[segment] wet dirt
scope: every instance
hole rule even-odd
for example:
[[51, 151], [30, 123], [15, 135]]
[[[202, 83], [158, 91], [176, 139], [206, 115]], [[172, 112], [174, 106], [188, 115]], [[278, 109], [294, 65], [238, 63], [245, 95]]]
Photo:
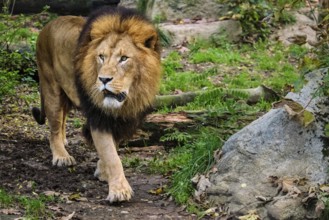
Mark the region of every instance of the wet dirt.
[[[60, 219], [73, 213], [72, 219], [166, 219], [197, 219], [194, 215], [186, 212], [183, 207], [177, 206], [166, 194], [150, 193], [168, 184], [168, 178], [162, 175], [150, 174], [143, 167], [133, 168], [125, 168], [125, 174], [134, 191], [134, 196], [130, 201], [121, 203], [111, 204], [104, 200], [108, 192], [107, 183], [100, 181], [93, 176], [98, 158], [94, 148], [85, 144], [79, 128], [75, 128], [73, 119], [68, 118], [67, 137], [69, 143], [67, 148], [71, 155], [75, 157], [77, 165], [70, 167], [54, 167], [51, 163], [51, 153], [47, 137], [49, 129], [47, 125], [39, 126], [33, 119], [27, 106], [23, 103], [19, 108], [12, 107], [8, 104], [5, 108], [2, 106], [0, 118], [0, 188], [5, 189], [8, 193], [16, 195], [24, 195], [32, 197], [44, 194], [52, 194], [59, 198], [59, 201], [48, 204], [47, 209], [51, 214], [49, 219]], [[147, 151], [136, 151], [130, 152], [129, 149], [119, 150], [120, 157], [140, 157], [144, 159], [151, 158], [164, 149], [158, 148], [151, 148]], [[24, 211], [18, 208], [19, 214], [13, 215], [0, 214], [0, 219], [13, 219], [24, 216]]]

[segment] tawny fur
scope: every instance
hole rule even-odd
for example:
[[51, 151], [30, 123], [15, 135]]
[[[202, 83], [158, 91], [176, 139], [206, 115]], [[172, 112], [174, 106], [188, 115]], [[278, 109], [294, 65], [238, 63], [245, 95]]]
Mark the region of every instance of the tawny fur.
[[[130, 199], [132, 191], [124, 176], [120, 160], [116, 153], [115, 146], [126, 135], [121, 135], [131, 128], [138, 124], [139, 119], [151, 105], [158, 90], [160, 78], [160, 51], [158, 35], [153, 25], [147, 19], [133, 11], [119, 8], [117, 9], [103, 9], [91, 15], [87, 20], [81, 17], [69, 16], [60, 17], [46, 25], [39, 35], [37, 46], [37, 59], [40, 82], [41, 104], [41, 111], [35, 107], [32, 111], [35, 118], [40, 124], [44, 123], [44, 117], [48, 118], [50, 129], [50, 145], [53, 156], [53, 164], [58, 166], [75, 164], [74, 158], [69, 155], [65, 148], [66, 141], [65, 128], [65, 121], [66, 115], [72, 105], [82, 109], [87, 118], [87, 130], [91, 132], [90, 137], [107, 138], [106, 140], [93, 140], [100, 157], [96, 174], [101, 173], [100, 179], [109, 181], [109, 193], [108, 198], [111, 202]], [[109, 84], [114, 93], [127, 92], [127, 97], [122, 103], [110, 99], [105, 100], [105, 94], [98, 89], [103, 85], [98, 77], [111, 77]], [[116, 163], [111, 162], [109, 154], [114, 155]]]

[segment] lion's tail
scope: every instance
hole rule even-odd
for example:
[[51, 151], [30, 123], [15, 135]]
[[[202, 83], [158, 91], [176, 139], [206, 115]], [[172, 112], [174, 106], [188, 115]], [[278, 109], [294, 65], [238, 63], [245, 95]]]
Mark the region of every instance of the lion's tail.
[[45, 124], [46, 117], [44, 107], [44, 101], [42, 96], [42, 92], [41, 94], [41, 111], [39, 108], [35, 107], [32, 108], [32, 114], [34, 118], [37, 122], [37, 123], [41, 125]]

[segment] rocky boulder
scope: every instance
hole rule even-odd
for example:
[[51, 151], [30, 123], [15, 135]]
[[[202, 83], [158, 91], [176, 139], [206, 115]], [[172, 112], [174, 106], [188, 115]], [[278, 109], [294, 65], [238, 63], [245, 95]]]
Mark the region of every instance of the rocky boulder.
[[204, 22], [189, 24], [181, 24], [163, 23], [159, 25], [159, 28], [167, 34], [171, 39], [171, 43], [174, 45], [180, 44], [183, 42], [192, 42], [198, 39], [208, 39], [216, 35], [224, 35], [228, 37], [226, 38], [235, 41], [239, 40], [242, 33], [242, 29], [240, 24], [238, 21], [228, 20], [223, 21], [208, 22]]
[[[219, 2], [215, 0], [196, 0], [192, 1], [180, 0], [147, 0], [146, 3], [146, 12], [149, 17], [153, 20], [160, 18], [166, 20], [174, 20], [179, 19], [200, 17], [203, 18], [209, 18], [216, 19], [222, 15], [226, 12], [226, 8], [223, 4], [219, 4]], [[137, 0], [121, 0], [120, 5], [128, 7], [137, 7]]]
[[257, 215], [262, 219], [306, 219], [311, 216], [315, 216], [314, 212], [302, 205], [310, 189], [326, 182], [328, 177], [328, 162], [323, 152], [327, 146], [323, 141], [325, 121], [328, 109], [324, 104], [325, 100], [320, 98], [314, 98], [313, 94], [320, 85], [320, 81], [327, 69], [311, 72], [306, 79], [310, 80], [300, 93], [290, 93], [285, 97], [307, 107], [307, 110], [316, 116], [316, 120], [306, 127], [290, 116], [284, 108], [273, 109], [263, 116], [229, 138], [222, 148], [223, 155], [216, 166], [216, 173], [211, 175], [210, 179], [212, 186], [208, 188], [207, 193], [209, 200], [215, 205], [225, 205], [234, 216], [244, 215], [251, 210], [256, 210]]

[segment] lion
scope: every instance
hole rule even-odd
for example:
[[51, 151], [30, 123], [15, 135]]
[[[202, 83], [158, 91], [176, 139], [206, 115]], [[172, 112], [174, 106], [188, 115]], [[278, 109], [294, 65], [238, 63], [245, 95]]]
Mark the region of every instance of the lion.
[[41, 109], [34, 107], [32, 113], [36, 121], [40, 124], [44, 124], [47, 117], [50, 130], [49, 142], [52, 154], [52, 164], [59, 166], [68, 166], [76, 164], [75, 159], [64, 149], [67, 144], [65, 130], [66, 116], [71, 107], [76, 107], [82, 111], [86, 119], [84, 135], [93, 142], [99, 157], [95, 174], [100, 180], [108, 182], [109, 192], [106, 200], [111, 202], [126, 201], [131, 199], [133, 191], [125, 176], [122, 164], [116, 149], [120, 141], [132, 135], [151, 106], [158, 91], [161, 75], [160, 52], [160, 45], [157, 30], [146, 17], [132, 9], [107, 7], [98, 10], [86, 18], [75, 16], [65, 16], [59, 17], [46, 25], [40, 33], [37, 41], [36, 52], [40, 87]]

